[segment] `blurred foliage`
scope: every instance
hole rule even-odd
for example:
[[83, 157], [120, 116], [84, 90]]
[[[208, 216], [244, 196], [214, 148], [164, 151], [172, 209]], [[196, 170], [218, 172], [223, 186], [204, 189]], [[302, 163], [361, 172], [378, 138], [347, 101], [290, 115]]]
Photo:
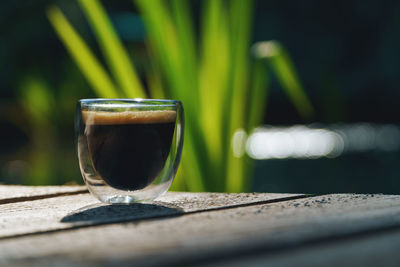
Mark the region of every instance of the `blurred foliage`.
[[[0, 2], [0, 174], [2, 183], [39, 184], [61, 184], [71, 181], [82, 183], [73, 143], [73, 120], [76, 102], [80, 98], [89, 98], [101, 95], [68, 54], [53, 29], [44, 10], [51, 4], [56, 3], [86, 43], [116, 90], [122, 90], [105, 57], [101, 55], [102, 47], [77, 1], [61, 0], [15, 1], [5, 0]], [[395, 0], [380, 1], [376, 0], [352, 1], [339, 0], [332, 2], [313, 0], [307, 2], [283, 0], [255, 0], [252, 14], [251, 43], [263, 44], [265, 40], [279, 40], [290, 53], [299, 76], [315, 109], [312, 122], [327, 124], [342, 122], [350, 123], [363, 121], [379, 123], [399, 123], [398, 106], [400, 77], [398, 73], [400, 52], [400, 2]], [[376, 152], [374, 161], [364, 159], [371, 156], [369, 152], [358, 159], [354, 157], [317, 160], [257, 161], [252, 190], [275, 192], [289, 191], [294, 192], [305, 191], [315, 193], [340, 191], [347, 192], [371, 192], [375, 190], [385, 192], [398, 193], [398, 172], [393, 171], [398, 161], [398, 154], [389, 159]], [[102, 1], [116, 33], [123, 42], [130, 61], [148, 96], [156, 98], [170, 97], [168, 81], [163, 67], [150, 43], [144, 44], [149, 38], [140, 11], [130, 0], [118, 1]], [[291, 100], [278, 76], [273, 73], [272, 58], [259, 55], [265, 59], [249, 58], [248, 76], [252, 84], [251, 95], [246, 96], [246, 101], [254, 103], [245, 110], [250, 113], [246, 128], [250, 129], [257, 121], [278, 126], [302, 123], [301, 113]], [[192, 0], [187, 2], [191, 19], [197, 64], [202, 57], [205, 1]], [[27, 105], [28, 98], [43, 99], [47, 98], [31, 96], [36, 90], [24, 92], [28, 87], [37, 88], [28, 84], [42, 84], [47, 88], [49, 99], [53, 104], [43, 104], [42, 112], [53, 107], [42, 120], [47, 122], [46, 126], [34, 119], [36, 111]], [[233, 139], [236, 145], [231, 149], [239, 156], [243, 150], [243, 145], [240, 141], [246, 137], [245, 131], [236, 131]], [[172, 1], [166, 0], [165, 4], [174, 22], [182, 17], [182, 13], [173, 12]], [[249, 98], [270, 100], [267, 105]], [[227, 4], [223, 3], [226, 13], [232, 14]], [[34, 172], [44, 169], [39, 179]], [[100, 77], [98, 85], [103, 86], [107, 84]], [[46, 159], [37, 160], [41, 154], [47, 154]], [[234, 24], [227, 22], [229, 29]], [[375, 177], [381, 177], [378, 184]]]
[[[11, 161], [6, 167], [7, 175], [10, 179], [5, 182], [12, 183], [21, 183], [35, 185], [39, 185], [70, 182], [76, 176], [74, 167], [75, 159], [74, 151], [72, 149], [74, 141], [66, 139], [68, 135], [68, 125], [70, 125], [70, 119], [65, 114], [73, 113], [75, 102], [74, 97], [78, 94], [68, 82], [67, 82], [56, 91], [52, 88], [51, 84], [41, 73], [33, 71], [21, 77], [18, 87], [18, 104], [12, 112], [13, 116], [8, 119], [17, 125], [29, 138], [29, 145], [22, 154], [17, 156], [18, 160]], [[65, 75], [74, 81], [73, 86], [79, 85], [79, 77], [75, 77], [76, 74], [72, 71]]]
[[[48, 18], [67, 49], [97, 95], [101, 97], [146, 97], [159, 98], [163, 97], [181, 100], [184, 104], [186, 125], [185, 142], [181, 167], [173, 186], [174, 190], [243, 192], [250, 190], [252, 164], [244, 152], [246, 136], [252, 129], [262, 123], [266, 105], [267, 81], [267, 70], [275, 73], [281, 85], [301, 115], [308, 119], [313, 113], [313, 109], [303, 90], [289, 56], [278, 42], [265, 42], [254, 45], [254, 56], [250, 58], [250, 48], [253, 11], [253, 2], [240, 0], [222, 1], [210, 0], [202, 2], [199, 31], [195, 29], [197, 22], [193, 20], [193, 16], [189, 1], [181, 0], [164, 1], [160, 0], [139, 0], [133, 1], [141, 13], [147, 30], [148, 46], [147, 55], [150, 62], [145, 70], [144, 78], [147, 88], [143, 85], [126, 48], [124, 47], [100, 1], [96, 0], [79, 0], [78, 2], [90, 25], [99, 44], [100, 50], [107, 66], [107, 70], [57, 6], [50, 6], [47, 11]], [[39, 98], [43, 91], [37, 90]]]

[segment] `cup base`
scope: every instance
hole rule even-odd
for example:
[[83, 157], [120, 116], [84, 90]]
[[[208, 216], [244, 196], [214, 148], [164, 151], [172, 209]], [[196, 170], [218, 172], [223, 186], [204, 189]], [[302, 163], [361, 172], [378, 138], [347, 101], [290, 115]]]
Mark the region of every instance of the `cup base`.
[[103, 201], [102, 202], [110, 204], [126, 204], [143, 203], [147, 203], [153, 201], [150, 199], [138, 199], [134, 197], [130, 196], [116, 195], [117, 196], [112, 196], [108, 198]]

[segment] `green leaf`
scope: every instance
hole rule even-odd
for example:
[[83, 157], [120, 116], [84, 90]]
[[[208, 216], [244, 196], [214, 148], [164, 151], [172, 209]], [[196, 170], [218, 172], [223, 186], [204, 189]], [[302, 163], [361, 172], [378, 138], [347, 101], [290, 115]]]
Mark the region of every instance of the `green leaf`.
[[[185, 121], [186, 127], [184, 152], [186, 158], [191, 158], [182, 161], [185, 169], [185, 175], [191, 172], [191, 176], [186, 178], [185, 184], [192, 190], [204, 190], [202, 178], [207, 177], [208, 168], [207, 159], [208, 158], [204, 143], [204, 137], [201, 132], [201, 127], [198, 120], [198, 113], [197, 82], [190, 77], [196, 74], [195, 55], [191, 54], [195, 49], [190, 47], [193, 43], [186, 39], [184, 31], [190, 31], [189, 26], [183, 25], [188, 17], [184, 15], [181, 16], [175, 13], [188, 8], [180, 1], [173, 2], [174, 18], [166, 6], [166, 2], [161, 0], [137, 0], [134, 1], [141, 12], [145, 23], [150, 44], [153, 49], [155, 59], [158, 61], [163, 74], [168, 85], [168, 97], [181, 100], [185, 107]], [[173, 20], [179, 20], [179, 23]], [[186, 43], [183, 46], [181, 42]], [[180, 24], [179, 28], [176, 24]], [[191, 162], [187, 164], [184, 162]]]
[[268, 84], [268, 76], [267, 69], [263, 60], [255, 59], [252, 68], [252, 73], [251, 77], [252, 85], [248, 105], [246, 130], [249, 134], [255, 127], [262, 125], [264, 116], [267, 104]]
[[249, 180], [247, 169], [245, 165], [244, 158], [235, 156], [232, 149], [232, 138], [235, 132], [239, 130], [244, 130], [246, 126], [246, 115], [249, 91], [248, 75], [249, 65], [250, 30], [252, 23], [252, 19], [253, 1], [232, 0], [230, 12], [231, 38], [232, 47], [231, 56], [232, 60], [231, 64], [232, 68], [230, 75], [231, 81], [230, 87], [232, 88], [228, 99], [229, 109], [227, 110], [229, 117], [228, 132], [225, 134], [226, 138], [227, 161], [226, 170], [226, 186], [225, 190], [229, 192], [242, 192], [249, 189], [246, 186], [246, 180]]
[[108, 75], [90, 49], [68, 21], [59, 8], [55, 6], [52, 6], [47, 9], [47, 15], [50, 22], [63, 43], [74, 60], [98, 96], [106, 98], [115, 98], [119, 96], [117, 92], [118, 92], [115, 86]]
[[204, 179], [209, 186], [214, 191], [224, 191], [225, 176], [224, 171], [225, 162], [224, 157], [224, 137], [222, 133], [224, 128], [224, 112], [227, 101], [226, 96], [229, 89], [230, 52], [230, 48], [228, 16], [221, 1], [208, 0], [204, 2], [201, 20], [201, 41], [199, 65], [199, 93], [200, 109], [197, 116], [201, 126], [201, 130], [204, 140], [207, 155], [205, 159], [209, 173]]
[[310, 119], [314, 114], [314, 109], [303, 88], [299, 79], [293, 63], [289, 55], [282, 45], [276, 41], [259, 42], [255, 47], [255, 52], [257, 57], [267, 59], [275, 75], [291, 101], [303, 119]]
[[141, 83], [131, 62], [129, 56], [117, 35], [101, 3], [97, 0], [78, 0], [78, 2], [82, 8], [91, 26], [94, 31], [100, 45], [103, 55], [104, 55], [113, 75], [126, 96], [130, 98], [145, 98], [146, 96], [145, 92], [142, 87]]
[[37, 125], [45, 125], [50, 123], [50, 114], [54, 113], [56, 101], [51, 89], [47, 83], [45, 79], [44, 79], [38, 75], [29, 75], [22, 78], [19, 88], [20, 97], [22, 104], [26, 110], [30, 115]]
[[147, 70], [145, 73], [149, 91], [150, 97], [154, 99], [164, 99], [166, 98], [167, 90], [163, 83], [164, 83], [162, 74], [160, 68], [160, 67], [157, 61], [152, 53], [149, 53], [149, 59], [148, 63]]

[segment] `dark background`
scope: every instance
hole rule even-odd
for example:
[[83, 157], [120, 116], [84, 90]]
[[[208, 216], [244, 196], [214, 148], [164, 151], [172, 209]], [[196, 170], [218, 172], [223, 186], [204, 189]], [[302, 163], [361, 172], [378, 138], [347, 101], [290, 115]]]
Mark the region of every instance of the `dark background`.
[[[264, 124], [280, 125], [305, 124], [316, 122], [326, 125], [337, 123], [371, 122], [381, 124], [400, 124], [398, 108], [400, 74], [400, 2], [371, 0], [359, 1], [291, 1], [274, 0], [270, 1], [256, 1], [253, 34], [254, 41], [279, 40], [289, 51], [304, 87], [316, 110], [316, 116], [308, 122], [301, 119], [273, 76]], [[61, 184], [71, 181], [82, 182], [73, 149], [73, 116], [76, 99], [94, 96], [88, 85], [70, 58], [49, 24], [45, 15], [45, 8], [55, 1], [0, 1], [0, 182], [31, 184]], [[296, 160], [292, 159], [256, 161], [254, 191], [319, 193], [326, 192], [365, 192], [400, 193], [399, 152], [366, 151], [346, 154], [334, 159]], [[138, 16], [125, 17], [127, 12], [136, 12], [131, 1], [103, 1], [109, 10], [117, 29], [127, 45], [138, 51], [144, 47], [144, 29]], [[36, 76], [49, 88], [47, 108], [55, 111], [43, 121], [38, 122], [31, 118], [31, 111], [24, 103], [24, 81]], [[58, 1], [66, 14], [74, 21], [74, 25], [91, 40], [92, 36], [82, 15], [74, 1]], [[199, 1], [193, 1], [194, 15], [198, 12]]]
[[[400, 1], [380, 1], [368, 0], [366, 1], [259, 1], [257, 11], [254, 36], [255, 40], [276, 39], [285, 45], [293, 59], [301, 80], [317, 111], [313, 122], [321, 122], [327, 125], [340, 122], [349, 123], [365, 122], [381, 124], [386, 123], [399, 124], [400, 77], [399, 73], [400, 67]], [[351, 192], [400, 193], [400, 172], [398, 166], [400, 159], [399, 151], [387, 152], [368, 150], [370, 151], [348, 153], [334, 159], [321, 158], [312, 160], [290, 159], [257, 161], [254, 191], [325, 193], [332, 192]], [[265, 123], [276, 125], [284, 125], [302, 123], [295, 110], [275, 82], [272, 87]]]

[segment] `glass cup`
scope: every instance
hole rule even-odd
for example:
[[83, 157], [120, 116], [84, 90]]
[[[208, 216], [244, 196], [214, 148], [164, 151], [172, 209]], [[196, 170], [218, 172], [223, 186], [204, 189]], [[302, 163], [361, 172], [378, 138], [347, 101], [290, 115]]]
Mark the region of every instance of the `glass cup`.
[[184, 125], [183, 107], [181, 101], [169, 100], [137, 99], [84, 99], [78, 101], [75, 122], [75, 135], [80, 168], [84, 180], [91, 194], [98, 198], [102, 202], [114, 204], [122, 203], [149, 202], [166, 192], [170, 186], [176, 173], [180, 161], [183, 144]]

